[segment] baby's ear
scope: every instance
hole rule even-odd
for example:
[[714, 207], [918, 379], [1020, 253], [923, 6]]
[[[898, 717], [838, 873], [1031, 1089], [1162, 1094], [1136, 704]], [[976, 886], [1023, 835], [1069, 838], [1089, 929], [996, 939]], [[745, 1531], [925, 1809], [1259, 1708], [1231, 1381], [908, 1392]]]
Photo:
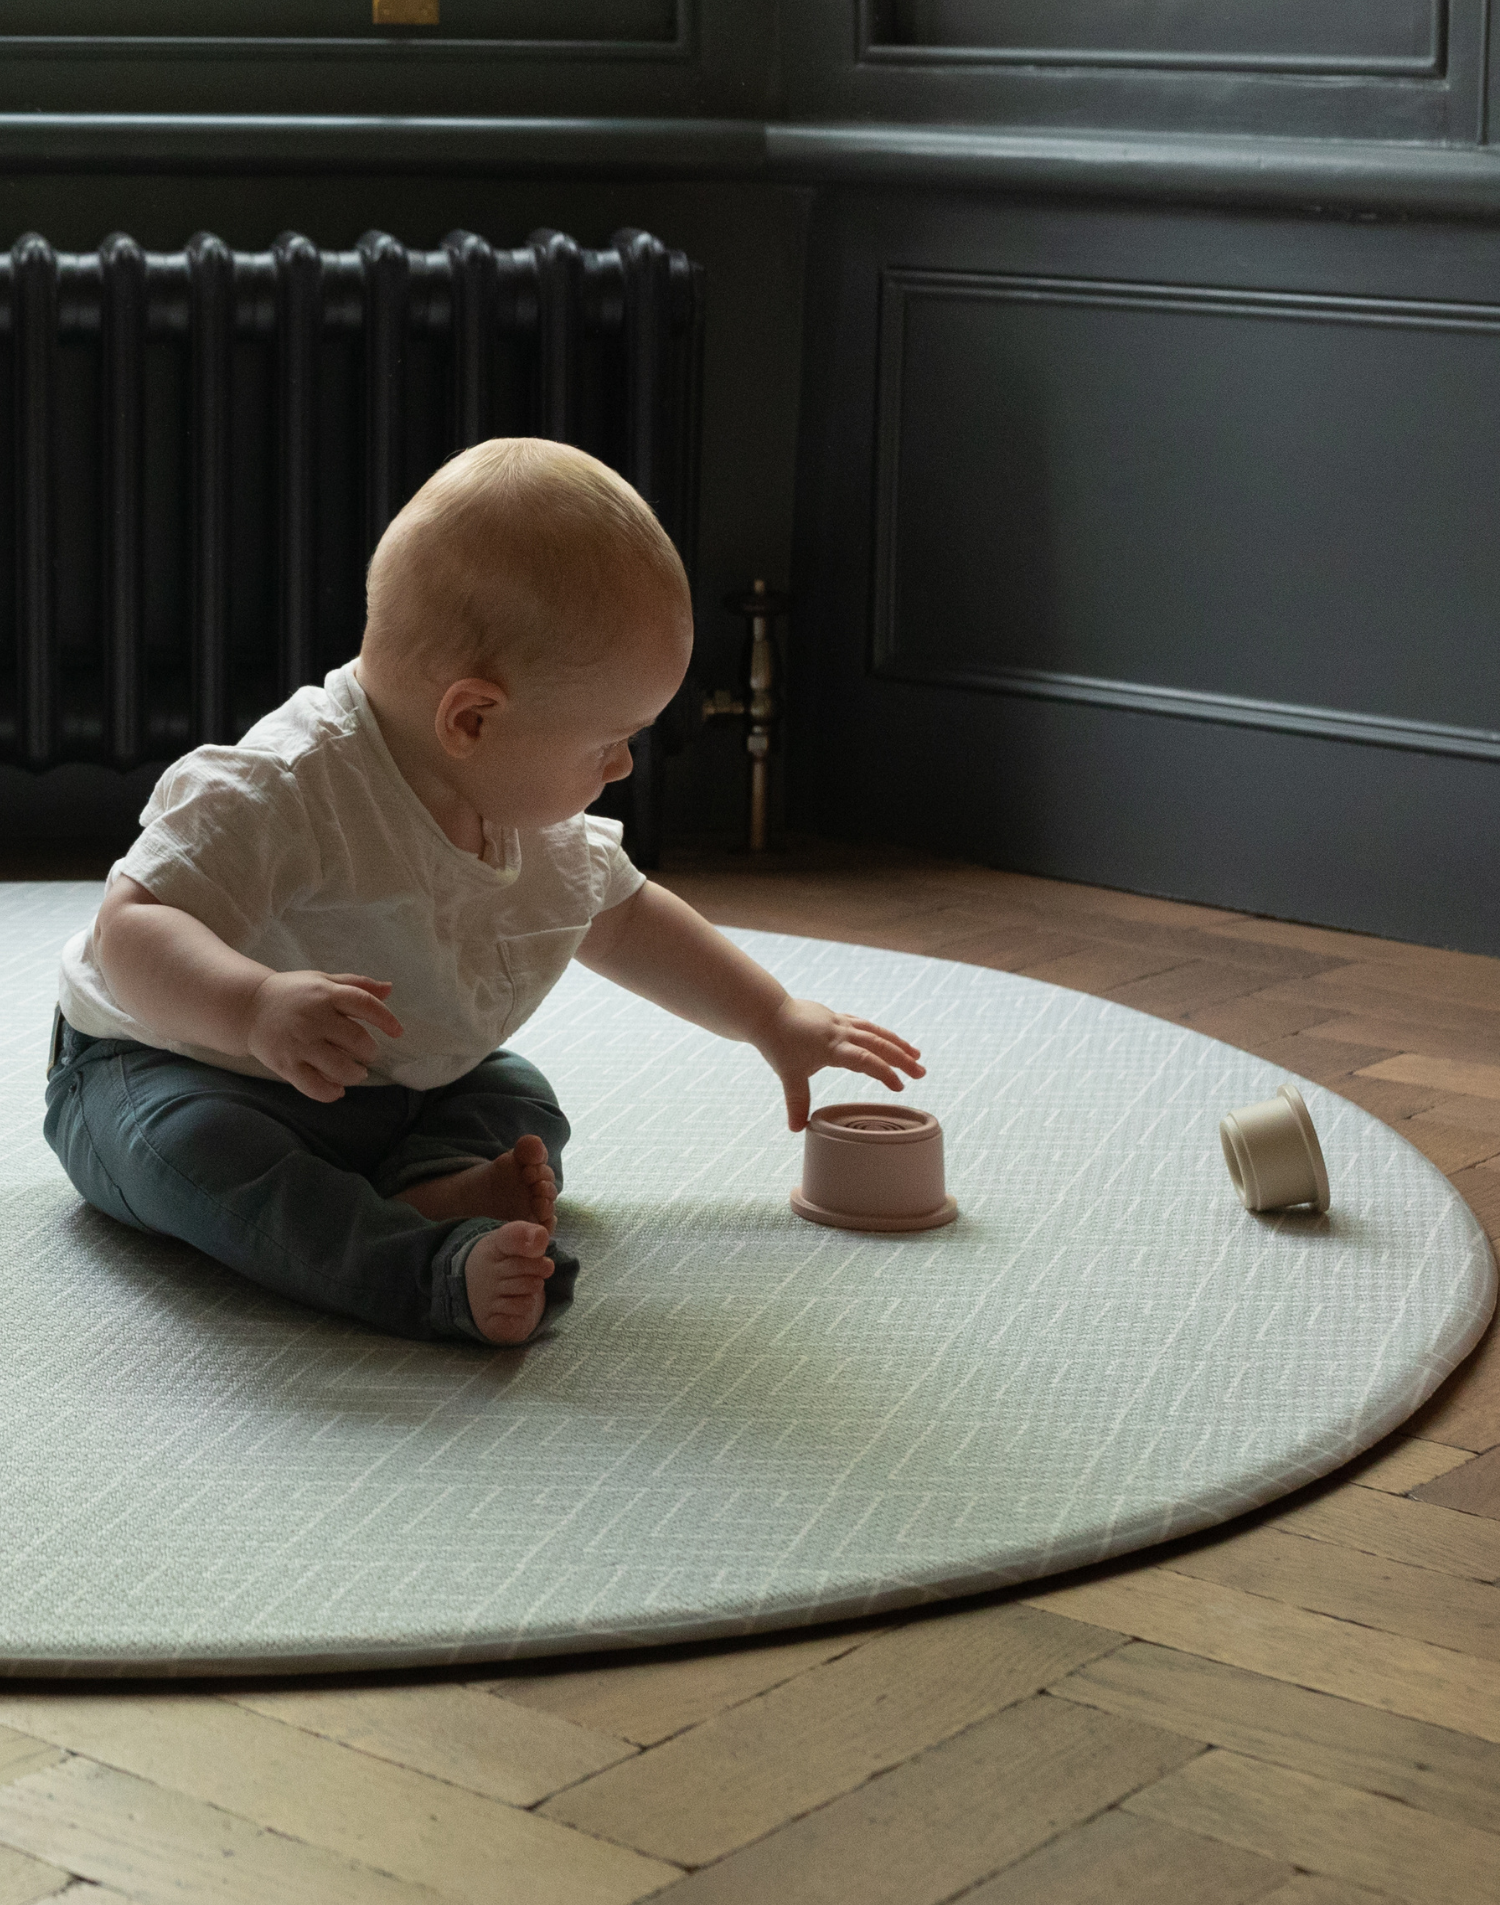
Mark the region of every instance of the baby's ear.
[[502, 710], [509, 699], [503, 687], [494, 681], [478, 678], [465, 678], [452, 683], [442, 695], [434, 714], [434, 727], [444, 751], [457, 758], [468, 754], [480, 741], [485, 720]]

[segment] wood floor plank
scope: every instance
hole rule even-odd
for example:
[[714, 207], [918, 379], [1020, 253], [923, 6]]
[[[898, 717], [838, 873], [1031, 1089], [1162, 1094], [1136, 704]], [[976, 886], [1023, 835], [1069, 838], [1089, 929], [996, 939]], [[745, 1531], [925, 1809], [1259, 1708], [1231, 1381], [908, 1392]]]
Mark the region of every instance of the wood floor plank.
[[1416, 1499], [1494, 1520], [1500, 1521], [1500, 1447], [1472, 1460], [1460, 1470], [1456, 1469], [1417, 1488], [1414, 1493]]
[[1128, 1632], [1135, 1636], [1413, 1718], [1500, 1743], [1500, 1664], [1459, 1654], [1422, 1641], [1375, 1632], [1338, 1619], [1162, 1569], [1148, 1568], [1050, 1590], [1027, 1600], [1027, 1605]]
[[503, 1668], [470, 1686], [640, 1746], [650, 1746], [868, 1643], [886, 1628], [874, 1626], [859, 1632], [822, 1633], [785, 1642], [744, 1644], [728, 1648], [709, 1648], [685, 1654], [663, 1650], [602, 1666], [571, 1668], [565, 1661], [538, 1673], [529, 1662], [522, 1668]]
[[1266, 984], [1271, 975], [1248, 968], [1195, 959], [1173, 968], [1107, 987], [1105, 997], [1151, 1015], [1177, 1020], [1201, 1006], [1242, 998]]
[[1019, 969], [1023, 975], [1084, 992], [1102, 994], [1110, 988], [1170, 969], [1181, 963], [1173, 954], [1142, 950], [1129, 946], [1097, 942], [1085, 950], [1060, 957], [1048, 958]]
[[1295, 1503], [1273, 1517], [1269, 1525], [1313, 1539], [1323, 1540], [1432, 1570], [1490, 1582], [1500, 1579], [1500, 1530], [1488, 1523], [1432, 1504], [1341, 1485]]
[[23, 1716], [23, 1726], [35, 1736], [238, 1815], [255, 1824], [475, 1905], [492, 1905], [497, 1863], [505, 1870], [509, 1905], [626, 1905], [675, 1877], [672, 1868], [539, 1817], [282, 1724], [215, 1696], [199, 1694], [0, 1694], [0, 1718]]
[[1048, 1688], [1052, 1694], [1108, 1710], [1188, 1737], [1388, 1797], [1475, 1828], [1500, 1834], [1500, 1745], [1179, 1650], [1140, 1641], [1086, 1665]]
[[[36, 1901], [55, 1896], [71, 1883], [73, 1877], [68, 1871], [0, 1845], [0, 1905], [33, 1905]], [[85, 1905], [85, 1900], [77, 1899], [74, 1905]]]
[[1435, 1441], [1409, 1436], [1391, 1438], [1370, 1456], [1363, 1458], [1347, 1471], [1348, 1479], [1357, 1485], [1401, 1496], [1474, 1459], [1471, 1452]]
[[1290, 1865], [1119, 1811], [1109, 1811], [1058, 1838], [963, 1896], [963, 1905], [1164, 1905], [1246, 1905], [1276, 1892], [1293, 1876]]
[[971, 1610], [905, 1625], [853, 1653], [739, 1706], [546, 1802], [541, 1814], [680, 1864], [697, 1865], [714, 1860], [1022, 1698], [1075, 1665], [1120, 1643], [1117, 1635], [1089, 1627], [1070, 1635], [1067, 1622], [1012, 1604]]
[[1387, 1001], [1380, 1012], [1340, 1012], [1337, 1007], [1325, 1006], [1331, 1015], [1318, 1026], [1320, 1036], [1330, 1040], [1345, 1039], [1356, 1044], [1381, 1045], [1394, 1050], [1421, 1051], [1431, 1054], [1490, 1063], [1500, 1062], [1500, 1029], [1468, 1020], [1456, 1026], [1433, 1023], [1430, 1011], [1419, 1020]]
[[[273, 1905], [442, 1905], [449, 1895], [399, 1879], [255, 1825], [234, 1814], [143, 1779], [75, 1757], [0, 1789], [0, 1841], [147, 1905]], [[97, 1893], [84, 1891], [76, 1905], [92, 1905]]]
[[1299, 1873], [1286, 1886], [1270, 1895], [1262, 1905], [1381, 1905], [1392, 1895], [1336, 1880]]
[[1500, 1841], [1491, 1835], [1325, 1780], [1215, 1748], [1125, 1801], [1127, 1811], [1204, 1834], [1316, 1873], [1383, 1890], [1414, 1905], [1500, 1905]]
[[1452, 1174], [1449, 1179], [1455, 1190], [1463, 1197], [1493, 1245], [1500, 1245], [1500, 1171], [1492, 1160]]
[[1335, 1088], [1339, 1094], [1399, 1130], [1407, 1119], [1433, 1109], [1442, 1095], [1436, 1087], [1403, 1085], [1351, 1074], [1339, 1079]]
[[1387, 961], [1358, 962], [1345, 968], [1339, 977], [1349, 984], [1363, 986], [1404, 1006], [1410, 996], [1500, 1015], [1500, 960], [1485, 955], [1426, 949], [1426, 954], [1413, 947], [1399, 966]]
[[1256, 1527], [1233, 1534], [1162, 1562], [1169, 1570], [1357, 1623], [1384, 1633], [1403, 1635], [1485, 1659], [1500, 1660], [1500, 1587], [1436, 1572], [1321, 1541], [1310, 1540], [1270, 1527]]
[[44, 1740], [0, 1724], [0, 1784], [26, 1776], [32, 1772], [61, 1758], [58, 1748]]
[[628, 1742], [460, 1685], [437, 1685], [313, 1687], [235, 1694], [234, 1703], [270, 1718], [512, 1805], [528, 1807], [607, 1766], [633, 1756], [637, 1749]]
[[1493, 1101], [1500, 1101], [1500, 1065], [1428, 1055], [1420, 1052], [1403, 1052], [1362, 1069], [1370, 1076], [1403, 1083], [1435, 1086], [1445, 1091], [1460, 1093]]
[[929, 949], [933, 956], [1017, 973], [1042, 963], [1088, 951], [1094, 943], [1079, 935], [1051, 931], [1039, 926], [1014, 923], [1004, 926], [972, 927], [965, 931], [950, 931], [953, 921], [935, 921]]
[[1346, 1080], [1359, 1071], [1362, 1062], [1371, 1063], [1390, 1052], [1390, 1048], [1369, 1046], [1361, 1047], [1319, 1038], [1317, 1029], [1289, 1034], [1263, 1045], [1261, 1053], [1269, 1062], [1283, 1066], [1289, 1071], [1341, 1091]]
[[1445, 1092], [1431, 1111], [1420, 1114], [1426, 1121], [1451, 1123], [1467, 1130], [1500, 1134], [1500, 1101], [1475, 1097], [1459, 1093]]
[[750, 1901], [775, 1901], [775, 1905], [938, 1905], [1201, 1751], [1196, 1745], [1112, 1715], [1094, 1714], [1080, 1724], [1079, 1708], [1043, 1697], [1028, 1699], [855, 1789], [727, 1858], [696, 1872], [663, 1895], [670, 1905], [749, 1905]]
[[1209, 936], [1236, 941], [1252, 941], [1326, 954], [1350, 965], [1386, 960], [1411, 969], [1413, 951], [1425, 952], [1430, 949], [1414, 949], [1404, 942], [1376, 938], [1338, 929], [1243, 915], [1232, 915], [1203, 929]]
[[[1367, 976], [1371, 968], [1342, 967], [1320, 975], [1281, 981], [1265, 989], [1270, 998], [1284, 1002], [1325, 1006], [1365, 1028], [1372, 1022], [1400, 1025], [1402, 1036], [1398, 1047], [1411, 1050], [1437, 1049], [1437, 1042], [1428, 1040], [1428, 1033], [1453, 1035], [1445, 1041], [1451, 1051], [1462, 1041], [1470, 1056], [1490, 1062], [1500, 1056], [1500, 1009], [1478, 1007], [1408, 990], [1371, 984]], [[1320, 1027], [1320, 1037], [1337, 1037], [1335, 1022]], [[1365, 1029], [1359, 1042], [1376, 1042]]]
[[1193, 1009], [1185, 1015], [1185, 1023], [1205, 1035], [1258, 1055], [1267, 1047], [1275, 1045], [1280, 1039], [1319, 1026], [1329, 1017], [1326, 1008], [1282, 1003], [1267, 1004], [1257, 995], [1253, 995]]
[[1500, 1155], [1500, 1133], [1468, 1128], [1436, 1115], [1436, 1106], [1433, 1111], [1417, 1113], [1399, 1124], [1400, 1133], [1445, 1174], [1452, 1174]]
[[1479, 1453], [1500, 1445], [1500, 1328], [1493, 1320], [1484, 1338], [1466, 1360], [1404, 1426], [1409, 1433]]

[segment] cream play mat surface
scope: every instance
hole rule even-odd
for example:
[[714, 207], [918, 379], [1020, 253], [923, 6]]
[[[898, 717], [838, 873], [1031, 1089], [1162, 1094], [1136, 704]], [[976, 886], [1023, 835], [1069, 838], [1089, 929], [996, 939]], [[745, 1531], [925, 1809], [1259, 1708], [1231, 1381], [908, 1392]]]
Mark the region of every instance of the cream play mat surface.
[[[990, 969], [742, 930], [731, 935], [794, 991], [895, 1027], [922, 1047], [928, 1075], [903, 1095], [942, 1121], [955, 1224], [899, 1237], [810, 1226], [788, 1206], [801, 1161], [774, 1078], [751, 1048], [719, 1041], [575, 967], [514, 1044], [550, 1075], [574, 1124], [559, 1230], [583, 1262], [574, 1306], [550, 1336], [519, 1352], [393, 1340], [263, 1295], [182, 1245], [143, 1237], [82, 1206], [41, 1136], [43, 1072], [58, 947], [98, 904], [97, 884], [0, 886], [7, 1004], [0, 1039], [0, 1286], [0, 1659], [11, 1673], [194, 1673], [437, 1663], [744, 1633], [905, 1605], [1037, 1577], [1194, 1530], [1276, 1497], [1335, 1467], [1400, 1424], [1474, 1344], [1494, 1304], [1494, 1263], [1478, 1225], [1435, 1168], [1375, 1119], [1312, 1083], [1302, 1087], [1327, 1156], [1334, 1205], [1329, 1217], [1251, 1217], [1236, 1200], [1219, 1147], [1220, 1115], [1271, 1093], [1285, 1074], [1223, 1045], [1118, 1006]], [[829, 1071], [814, 1080], [817, 1102], [885, 1095], [881, 1086]]]

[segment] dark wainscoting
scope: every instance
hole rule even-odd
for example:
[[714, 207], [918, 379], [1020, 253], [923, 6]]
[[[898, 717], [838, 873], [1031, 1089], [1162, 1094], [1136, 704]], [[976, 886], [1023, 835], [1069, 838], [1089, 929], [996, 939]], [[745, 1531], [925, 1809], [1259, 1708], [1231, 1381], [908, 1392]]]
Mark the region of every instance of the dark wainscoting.
[[[799, 593], [789, 636], [791, 728], [773, 764], [773, 812], [804, 829], [895, 837], [1001, 864], [1500, 952], [1500, 907], [1485, 876], [1500, 777], [1500, 483], [1500, 0], [983, 0], [443, 0], [443, 29], [369, 30], [367, 1], [267, 0], [249, 30], [239, 0], [199, 0], [190, 36], [167, 0], [77, 0], [63, 34], [40, 0], [23, 0], [0, 33], [0, 246], [32, 228], [77, 251], [122, 228], [165, 250], [205, 227], [248, 250], [292, 226], [345, 246], [372, 225], [429, 248], [456, 225], [499, 236], [554, 224], [595, 245], [621, 224], [647, 227], [709, 269], [698, 644], [705, 687], [733, 685], [742, 638], [718, 600], [759, 572]], [[745, 808], [743, 739], [720, 722], [668, 767], [668, 831], [735, 835]], [[14, 831], [104, 808], [129, 821], [117, 789], [19, 787], [0, 773], [0, 824]]]
[[997, 864], [1500, 953], [1500, 894], [1474, 875], [1500, 820], [1500, 244], [1490, 228], [1242, 213], [846, 193], [827, 197], [812, 228], [799, 523], [793, 812], [836, 830], [965, 852]]

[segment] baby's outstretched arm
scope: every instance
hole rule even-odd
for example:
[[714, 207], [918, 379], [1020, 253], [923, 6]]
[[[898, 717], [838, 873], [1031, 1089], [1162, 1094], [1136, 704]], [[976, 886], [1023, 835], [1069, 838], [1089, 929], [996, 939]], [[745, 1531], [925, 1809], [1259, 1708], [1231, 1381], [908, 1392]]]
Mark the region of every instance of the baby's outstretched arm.
[[95, 953], [115, 998], [137, 1018], [166, 1038], [233, 1056], [251, 1056], [309, 1097], [329, 1103], [343, 1096], [345, 1087], [362, 1081], [379, 1051], [363, 1020], [396, 1037], [404, 1030], [384, 1002], [391, 984], [361, 975], [299, 971], [280, 974], [233, 950], [193, 915], [159, 902], [139, 883], [121, 874], [107, 893], [94, 926]]
[[925, 1075], [918, 1048], [888, 1029], [810, 1001], [796, 1000], [768, 973], [678, 897], [648, 880], [629, 900], [596, 916], [576, 956], [582, 963], [616, 983], [724, 1037], [753, 1043], [782, 1081], [791, 1131], [803, 1130], [810, 1110], [810, 1075], [830, 1064], [869, 1075], [898, 1091], [903, 1088], [896, 1068], [917, 1079]]

